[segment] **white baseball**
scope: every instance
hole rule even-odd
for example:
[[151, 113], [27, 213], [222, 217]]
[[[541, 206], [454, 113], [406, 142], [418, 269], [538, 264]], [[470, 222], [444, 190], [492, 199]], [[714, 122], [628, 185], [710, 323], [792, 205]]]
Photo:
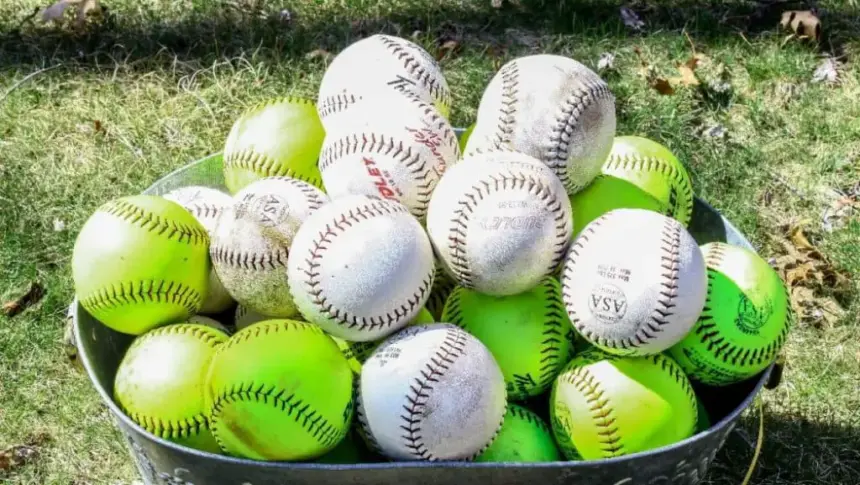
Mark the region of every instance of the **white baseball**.
[[[163, 195], [163, 198], [176, 202], [190, 212], [204, 227], [211, 237], [217, 221], [218, 216], [223, 208], [232, 204], [232, 198], [229, 194], [213, 188], [202, 186], [188, 186], [175, 189]], [[235, 302], [224, 287], [213, 267], [210, 271], [208, 288], [208, 292], [200, 309], [200, 313], [218, 313], [227, 309]]]
[[[344, 49], [330, 63], [321, 81], [317, 103], [317, 108], [322, 119], [335, 106], [347, 105], [357, 99], [377, 93], [382, 89], [388, 89], [412, 92], [427, 102], [434, 104], [446, 117], [450, 108], [451, 98], [449, 87], [437, 62], [428, 52], [414, 42], [395, 36], [376, 34], [355, 42]], [[324, 120], [322, 125], [328, 129]]]
[[293, 240], [292, 253], [287, 265], [287, 278], [293, 300], [306, 321], [316, 324], [332, 335], [350, 341], [371, 341], [385, 337], [405, 326], [419, 313], [429, 297], [435, 271], [431, 244], [419, 222], [400, 203], [364, 195], [348, 195], [332, 201], [310, 216], [301, 227]]
[[300, 225], [314, 212], [328, 202], [328, 197], [320, 190], [308, 183], [288, 177], [269, 177], [257, 181], [245, 187], [234, 196], [233, 204], [222, 211], [211, 241], [210, 253], [214, 267], [225, 287], [238, 303], [261, 314], [273, 317], [289, 318], [296, 315], [298, 311], [291, 298], [285, 272], [291, 245]]
[[351, 194], [375, 195], [404, 204], [415, 217], [423, 221], [432, 192], [447, 167], [456, 162], [460, 155], [458, 140], [452, 127], [432, 106], [413, 97], [399, 96], [397, 101], [391, 101], [381, 113], [378, 106], [372, 112], [368, 105], [376, 102], [363, 101], [356, 111], [343, 114], [346, 118], [334, 129], [327, 132], [319, 159], [319, 168], [327, 192], [332, 199]]
[[517, 58], [504, 65], [487, 86], [480, 102], [475, 129], [468, 140], [465, 153], [493, 147], [505, 146], [532, 156], [544, 162], [554, 170], [571, 195], [587, 186], [598, 174], [611, 149], [616, 127], [615, 100], [606, 83], [594, 72], [575, 60], [557, 55], [542, 54]]
[[390, 458], [397, 460], [467, 460], [473, 458], [491, 444], [500, 429], [506, 408], [506, 394], [503, 374], [489, 350], [473, 336], [452, 324], [436, 323], [409, 327], [383, 342], [364, 363], [361, 372], [356, 416], [361, 432], [371, 446]]
[[547, 166], [527, 155], [511, 151], [493, 150], [485, 153], [468, 156], [447, 171], [434, 191], [428, 210], [427, 231], [445, 269], [459, 284], [482, 293], [499, 296], [516, 294], [531, 289], [558, 267], [571, 241], [573, 217], [569, 200], [561, 182]]
[[642, 209], [617, 209], [607, 213], [586, 226], [570, 247], [562, 274], [563, 299], [572, 324], [586, 340], [606, 352], [619, 355], [649, 355], [662, 352], [681, 340], [690, 332], [704, 307], [707, 291], [707, 278], [704, 258], [695, 240], [678, 221], [655, 212]]

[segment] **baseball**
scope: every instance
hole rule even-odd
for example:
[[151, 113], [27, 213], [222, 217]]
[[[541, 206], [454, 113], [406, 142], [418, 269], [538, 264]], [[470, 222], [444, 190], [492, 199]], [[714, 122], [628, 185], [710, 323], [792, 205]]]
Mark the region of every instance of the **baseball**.
[[554, 170], [569, 194], [576, 193], [590, 183], [598, 174], [611, 148], [616, 126], [614, 97], [605, 82], [594, 72], [575, 60], [558, 55], [542, 54], [517, 58], [504, 65], [489, 83], [480, 101], [475, 129], [471, 134], [466, 149], [467, 154], [475, 150], [505, 146], [529, 155], [542, 161]]
[[410, 92], [418, 96], [425, 101], [436, 106], [443, 115], [447, 117], [451, 104], [451, 95], [448, 85], [436, 60], [423, 48], [411, 41], [395, 36], [376, 34], [357, 41], [342, 50], [330, 63], [322, 79], [318, 93], [317, 105], [321, 118], [337, 106], [344, 107], [365, 96], [372, 97], [382, 89]]
[[372, 447], [394, 460], [457, 460], [472, 459], [489, 446], [501, 427], [506, 408], [505, 384], [501, 370], [487, 348], [471, 335], [456, 326], [442, 323], [409, 327], [389, 338], [368, 358], [361, 371], [356, 418], [363, 434]]
[[695, 323], [703, 308], [707, 291], [707, 281], [703, 256], [695, 240], [678, 221], [655, 212], [642, 209], [616, 209], [590, 223], [574, 241], [569, 250], [562, 273], [563, 299], [572, 324], [588, 342], [609, 353], [621, 355], [647, 355], [662, 352], [684, 338]]
[[416, 218], [422, 219], [425, 215], [431, 195], [446, 167], [456, 162], [460, 155], [457, 137], [451, 126], [434, 107], [413, 96], [395, 96], [384, 102], [388, 109], [379, 112], [379, 100], [361, 101], [355, 110], [344, 114], [336, 129], [328, 130], [319, 159], [319, 167], [326, 191], [333, 199], [348, 194], [374, 195], [404, 204]]
[[463, 286], [485, 294], [500, 296], [520, 293], [536, 286], [542, 278], [553, 273], [560, 263], [571, 240], [572, 216], [569, 200], [563, 186], [551, 169], [528, 155], [506, 150], [491, 150], [468, 156], [445, 173], [432, 195], [428, 210], [427, 230], [446, 271]]
[[[224, 192], [209, 187], [199, 186], [188, 186], [172, 190], [162, 196], [166, 199], [178, 203], [191, 213], [203, 226], [211, 237], [219, 215], [223, 208], [232, 204], [232, 197]], [[210, 268], [208, 291], [199, 311], [205, 314], [218, 313], [227, 309], [235, 302], [223, 286], [214, 269]]]
[[287, 280], [293, 300], [306, 321], [317, 324], [333, 336], [352, 341], [369, 341], [383, 338], [403, 327], [419, 313], [427, 301], [434, 277], [433, 251], [427, 236], [419, 222], [400, 203], [363, 195], [348, 195], [332, 201], [313, 214], [302, 224], [293, 241], [290, 258], [287, 262]]
[[212, 240], [210, 252], [214, 268], [225, 287], [239, 304], [255, 312], [273, 317], [292, 317], [298, 313], [290, 295], [285, 271], [292, 241], [303, 221], [327, 202], [328, 198], [323, 192], [308, 183], [287, 177], [270, 177], [250, 184], [235, 195], [233, 204], [225, 208], [219, 218]]

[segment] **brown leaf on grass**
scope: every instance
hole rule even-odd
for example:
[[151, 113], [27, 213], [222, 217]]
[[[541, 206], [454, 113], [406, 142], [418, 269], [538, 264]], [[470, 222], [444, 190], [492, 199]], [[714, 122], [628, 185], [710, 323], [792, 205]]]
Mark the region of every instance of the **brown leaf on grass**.
[[26, 445], [13, 445], [0, 452], [0, 473], [9, 473], [31, 461], [38, 456], [38, 451], [35, 447]]
[[39, 448], [53, 440], [52, 436], [43, 430], [30, 435], [24, 443], [11, 446], [3, 450], [0, 450], [0, 478], [4, 474], [11, 472], [38, 457], [39, 453]]
[[684, 86], [696, 86], [700, 84], [698, 79], [695, 74], [694, 70], [687, 65], [688, 64], [678, 65], [678, 70], [681, 75], [677, 78], [672, 79], [676, 84]]
[[2, 307], [3, 314], [10, 318], [14, 317], [25, 310], [29, 307], [39, 302], [44, 295], [45, 289], [39, 282], [32, 282], [26, 293], [14, 300], [4, 303]]
[[835, 324], [845, 315], [845, 311], [836, 298], [847, 294], [851, 286], [850, 280], [846, 274], [835, 269], [829, 259], [817, 249], [806, 234], [806, 228], [811, 224], [810, 219], [788, 223], [781, 226], [782, 234], [777, 238], [783, 249], [783, 254], [774, 259], [773, 264], [788, 288], [793, 311], [802, 320], [817, 326], [829, 327]]
[[459, 53], [460, 49], [460, 43], [456, 40], [451, 39], [444, 42], [440, 45], [437, 51], [436, 57], [437, 61], [441, 61], [443, 59], [447, 57], [452, 57]]
[[659, 93], [663, 95], [674, 95], [675, 91], [670, 82], [663, 78], [655, 78], [649, 82], [649, 85]]
[[808, 10], [803, 11], [797, 10], [783, 12], [781, 16], [780, 25], [784, 30], [789, 30], [796, 36], [802, 39], [820, 40], [821, 34], [821, 24], [820, 20], [812, 11]]

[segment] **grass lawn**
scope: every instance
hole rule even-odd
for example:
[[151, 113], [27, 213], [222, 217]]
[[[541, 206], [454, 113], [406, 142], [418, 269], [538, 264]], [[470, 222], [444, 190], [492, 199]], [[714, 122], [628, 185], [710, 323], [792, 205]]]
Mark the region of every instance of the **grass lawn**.
[[[860, 69], [852, 61], [860, 52], [860, 11], [848, 1], [820, 1], [824, 38], [820, 47], [785, 37], [777, 28], [779, 10], [763, 11], [748, 2], [653, 1], [634, 4], [646, 23], [640, 34], [623, 26], [617, 3], [601, 0], [529, 1], [495, 10], [488, 0], [293, 0], [102, 0], [109, 9], [107, 18], [79, 33], [24, 21], [41, 0], [2, 0], [0, 8], [0, 297], [11, 300], [37, 279], [47, 288], [44, 300], [14, 318], [0, 317], [0, 449], [41, 436], [40, 455], [0, 480], [12, 484], [75, 484], [132, 483], [137, 477], [120, 436], [85, 375], [67, 364], [62, 344], [65, 310], [72, 297], [69, 261], [75, 235], [91, 211], [110, 198], [139, 192], [167, 172], [220, 149], [233, 120], [249, 105], [283, 94], [314, 96], [326, 64], [324, 51], [334, 53], [361, 36], [382, 31], [416, 39], [435, 54], [447, 40], [459, 45], [441, 61], [454, 94], [453, 123], [463, 127], [473, 120], [482, 90], [499, 65], [516, 56], [537, 52], [567, 54], [594, 68], [603, 53], [615, 54], [614, 69], [602, 72], [618, 99], [618, 133], [647, 135], [668, 145], [690, 170], [696, 192], [737, 224], [765, 257], [780, 259], [794, 246], [784, 233], [807, 219], [802, 232], [818, 250], [814, 267], [798, 281], [811, 289], [805, 295], [808, 308], [784, 349], [787, 363], [781, 387], [765, 393], [765, 443], [753, 483], [764, 485], [854, 485], [860, 475], [860, 390], [860, 206], [825, 230], [821, 216], [860, 179]], [[718, 457], [707, 479], [718, 484], [739, 484], [751, 457], [757, 423], [750, 413]], [[693, 56], [692, 47], [707, 57], [696, 69], [705, 87], [677, 86], [673, 95], [660, 95], [640, 73], [644, 62], [663, 78], [680, 76], [676, 66]], [[837, 85], [810, 82], [826, 51], [845, 56]], [[845, 310], [836, 318], [822, 318], [821, 306], [829, 297]], [[839, 273], [850, 282], [834, 286]]]

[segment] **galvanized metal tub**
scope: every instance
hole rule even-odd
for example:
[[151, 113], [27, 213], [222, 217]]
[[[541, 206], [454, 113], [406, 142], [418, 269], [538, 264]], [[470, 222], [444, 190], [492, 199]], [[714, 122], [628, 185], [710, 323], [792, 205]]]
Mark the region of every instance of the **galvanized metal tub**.
[[[712, 426], [686, 440], [658, 449], [600, 461], [540, 463], [534, 464], [449, 462], [437, 463], [415, 462], [372, 463], [347, 465], [273, 462], [261, 462], [218, 455], [183, 447], [155, 436], [137, 425], [119, 409], [112, 398], [113, 381], [117, 367], [133, 337], [116, 332], [98, 322], [74, 300], [70, 308], [79, 356], [95, 388], [113, 415], [127, 443], [145, 484], [230, 485], [324, 485], [346, 483], [356, 485], [400, 485], [404, 483], [460, 485], [466, 484], [499, 485], [527, 484], [660, 485], [666, 484], [693, 485], [701, 480], [744, 410], [748, 408], [769, 377], [773, 365], [753, 378], [726, 388], [717, 389], [697, 388], [700, 396], [704, 396]], [[159, 195], [181, 186], [196, 185], [224, 188], [220, 153], [192, 163], [164, 177], [143, 193]], [[689, 230], [700, 244], [717, 240], [753, 249], [748, 240], [727, 220], [705, 202], [696, 198]]]

